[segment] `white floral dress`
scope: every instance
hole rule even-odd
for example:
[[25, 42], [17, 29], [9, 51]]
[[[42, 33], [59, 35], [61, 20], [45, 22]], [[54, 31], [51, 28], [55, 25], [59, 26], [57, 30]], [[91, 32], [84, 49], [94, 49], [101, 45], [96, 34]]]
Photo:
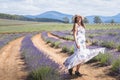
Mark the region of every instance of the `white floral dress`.
[[77, 44], [81, 47], [79, 49], [77, 48], [75, 42], [74, 43], [74, 54], [73, 54], [65, 60], [64, 64], [68, 70], [69, 69], [72, 68], [77, 65], [81, 63], [82, 64], [88, 61], [100, 53], [104, 53], [105, 49], [106, 48], [100, 48], [90, 49], [86, 48], [86, 45], [85, 40], [86, 42], [85, 35], [85, 30], [82, 26], [78, 26], [77, 29], [77, 34], [76, 32], [77, 40]]

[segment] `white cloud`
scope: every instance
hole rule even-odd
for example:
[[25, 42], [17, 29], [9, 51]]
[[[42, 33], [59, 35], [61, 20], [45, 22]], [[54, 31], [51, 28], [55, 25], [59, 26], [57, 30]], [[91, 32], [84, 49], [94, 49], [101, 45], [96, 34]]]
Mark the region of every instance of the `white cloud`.
[[73, 14], [73, 15], [75, 14], [79, 14], [84, 16], [89, 15], [104, 15], [106, 16], [117, 15], [115, 14], [120, 13], [120, 8], [119, 3], [120, 5], [120, 0], [63, 0], [65, 1], [61, 0], [0, 0], [0, 6], [1, 4], [0, 11], [0, 12], [4, 13], [17, 14], [32, 15], [31, 14], [33, 15], [43, 13], [43, 12], [52, 10], [59, 11], [64, 13]]

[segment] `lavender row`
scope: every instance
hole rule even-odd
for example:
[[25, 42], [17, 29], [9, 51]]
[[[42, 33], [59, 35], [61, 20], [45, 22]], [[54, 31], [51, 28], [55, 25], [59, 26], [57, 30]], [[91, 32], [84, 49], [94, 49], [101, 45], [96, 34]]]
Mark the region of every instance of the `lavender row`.
[[28, 35], [23, 39], [22, 44], [20, 51], [22, 56], [26, 63], [28, 67], [28, 69], [30, 72], [27, 80], [49, 80], [47, 79], [51, 80], [55, 79], [56, 80], [61, 80], [60, 74], [58, 73], [58, 69], [60, 69], [60, 65], [56, 63], [54, 62], [56, 61], [51, 60], [48, 55], [45, 55], [43, 51], [37, 49], [32, 42], [31, 38], [32, 36], [33, 35]]
[[15, 33], [17, 34], [0, 34], [0, 49], [2, 47], [12, 40], [13, 40], [24, 35], [25, 34], [20, 33], [22, 34]]
[[[101, 30], [103, 29], [99, 30], [86, 30], [86, 37], [87, 41], [88, 41], [94, 44], [94, 45], [107, 47], [108, 48], [116, 48], [120, 47], [120, 35], [119, 37], [120, 33], [120, 30], [118, 29], [117, 29]], [[52, 33], [52, 34], [59, 37], [64, 39], [73, 40], [73, 39], [72, 35], [70, 31], [55, 31], [50, 33]]]
[[17, 33], [5, 34], [0, 34], [0, 48], [1, 48], [5, 45], [11, 41], [15, 39], [29, 34], [34, 34], [32, 35], [39, 33], [37, 32], [34, 32], [30, 33]]
[[63, 52], [67, 52], [71, 54], [72, 54], [74, 49], [73, 45], [74, 47], [73, 41], [63, 41], [59, 39], [51, 38], [53, 37], [48, 37], [47, 32], [42, 32], [42, 34], [41, 35], [44, 40], [44, 42], [45, 40], [47, 44], [48, 42], [51, 43], [52, 47], [56, 46], [60, 48], [62, 48]]
[[42, 31], [41, 36], [45, 41], [49, 41], [53, 42], [60, 41], [59, 39], [51, 38], [53, 37], [48, 37], [48, 36], [47, 32], [43, 32]]
[[50, 57], [46, 55], [45, 56], [44, 52], [41, 51], [37, 49], [34, 45], [31, 40], [31, 35], [29, 35], [25, 37], [22, 42], [21, 50], [19, 51], [21, 51], [21, 55], [24, 57], [25, 61], [28, 65], [28, 66], [30, 69], [31, 70], [35, 70], [35, 69], [40, 67], [43, 66], [50, 66], [54, 68], [55, 69], [59, 69], [59, 65], [52, 60], [48, 58]]
[[66, 40], [73, 40], [72, 32], [68, 31], [55, 31], [51, 32], [51, 34], [59, 37]]

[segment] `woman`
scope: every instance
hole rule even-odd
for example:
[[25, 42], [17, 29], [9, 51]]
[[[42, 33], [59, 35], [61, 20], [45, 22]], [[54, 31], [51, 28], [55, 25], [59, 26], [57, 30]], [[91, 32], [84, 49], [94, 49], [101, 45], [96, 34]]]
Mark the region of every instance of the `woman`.
[[74, 23], [72, 31], [73, 31], [74, 41], [74, 54], [69, 57], [65, 60], [64, 64], [68, 69], [69, 74], [72, 75], [73, 67], [77, 66], [76, 67], [75, 75], [80, 76], [81, 76], [80, 72], [79, 71], [80, 65], [86, 62], [94, 57], [98, 54], [100, 53], [104, 53], [105, 48], [100, 48], [92, 49], [88, 49], [87, 50], [86, 45], [85, 41], [86, 43], [85, 34], [85, 26], [84, 26], [82, 17], [78, 15], [76, 15], [74, 19]]

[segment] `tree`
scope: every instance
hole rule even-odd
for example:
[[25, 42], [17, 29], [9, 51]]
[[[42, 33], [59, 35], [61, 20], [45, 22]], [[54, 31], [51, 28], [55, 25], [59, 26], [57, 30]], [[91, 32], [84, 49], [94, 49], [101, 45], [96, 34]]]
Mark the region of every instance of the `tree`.
[[68, 17], [64, 17], [63, 19], [65, 23], [69, 23], [69, 18]]
[[88, 19], [85, 17], [83, 21], [85, 23], [89, 23]]
[[113, 18], [110, 22], [111, 24], [115, 23], [114, 19]]
[[94, 23], [102, 23], [102, 21], [100, 17], [99, 16], [95, 16], [94, 19]]
[[71, 19], [72, 23], [74, 23], [74, 15]]

